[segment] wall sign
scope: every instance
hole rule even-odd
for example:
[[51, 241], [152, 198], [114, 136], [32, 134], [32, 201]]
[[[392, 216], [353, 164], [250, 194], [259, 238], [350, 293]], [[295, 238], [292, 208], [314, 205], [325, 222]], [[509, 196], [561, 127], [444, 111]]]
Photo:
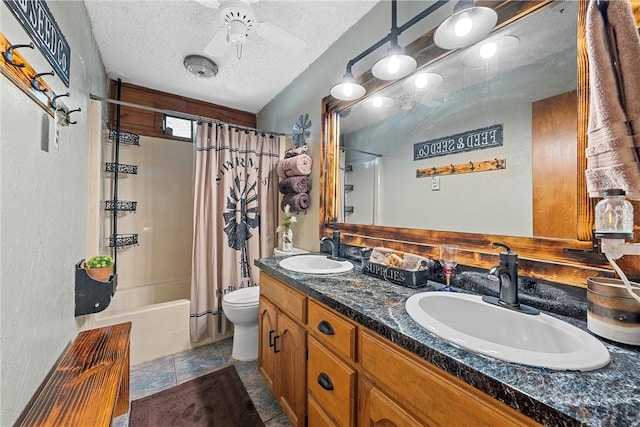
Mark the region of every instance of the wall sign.
[[442, 138], [427, 141], [414, 144], [414, 161], [429, 158], [451, 154], [475, 150], [495, 147], [503, 145], [503, 124], [498, 124], [483, 128], [465, 132]]
[[69, 88], [70, 76], [70, 47], [44, 0], [4, 0], [11, 11], [31, 37], [33, 41], [47, 59], [65, 85]]

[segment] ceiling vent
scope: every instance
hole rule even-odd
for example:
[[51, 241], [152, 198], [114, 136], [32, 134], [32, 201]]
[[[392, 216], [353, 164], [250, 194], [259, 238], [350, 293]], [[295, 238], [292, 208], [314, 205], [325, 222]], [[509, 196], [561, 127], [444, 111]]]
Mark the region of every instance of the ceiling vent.
[[218, 66], [214, 62], [207, 58], [203, 56], [199, 55], [190, 55], [185, 58], [183, 63], [186, 69], [191, 73], [199, 77], [208, 78], [217, 76], [218, 70]]

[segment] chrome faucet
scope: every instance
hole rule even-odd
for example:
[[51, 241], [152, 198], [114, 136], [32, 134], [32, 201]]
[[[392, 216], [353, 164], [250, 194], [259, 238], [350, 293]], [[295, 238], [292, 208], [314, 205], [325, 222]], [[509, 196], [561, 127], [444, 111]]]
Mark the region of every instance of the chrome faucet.
[[332, 238], [327, 237], [323, 237], [320, 239], [320, 243], [321, 247], [326, 241], [331, 247], [331, 256], [328, 258], [335, 260], [344, 260], [340, 256], [340, 231], [334, 226], [329, 224], [325, 224], [325, 228], [331, 228], [334, 230], [332, 234]]
[[540, 312], [535, 308], [519, 304], [518, 291], [518, 261], [517, 254], [513, 253], [508, 246], [498, 242], [493, 242], [493, 248], [502, 247], [507, 250], [499, 254], [500, 264], [491, 268], [488, 275], [489, 279], [499, 282], [499, 298], [494, 297], [484, 296], [483, 301], [513, 310], [522, 312], [528, 314], [539, 314]]

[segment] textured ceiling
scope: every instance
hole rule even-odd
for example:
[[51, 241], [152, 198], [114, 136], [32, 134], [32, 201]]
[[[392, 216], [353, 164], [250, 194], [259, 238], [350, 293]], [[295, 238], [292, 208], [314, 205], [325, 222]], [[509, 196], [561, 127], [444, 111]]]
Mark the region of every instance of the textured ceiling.
[[137, 1], [103, 0], [84, 0], [98, 46], [107, 72], [111, 78], [121, 78], [125, 82], [256, 113], [286, 87], [332, 44], [376, 4], [380, 0], [334, 0], [324, 1], [302, 0], [281, 1], [263, 0], [250, 4], [259, 22], [268, 22], [303, 40], [307, 46], [301, 51], [293, 52], [279, 44], [264, 39], [256, 32], [250, 33], [243, 47], [241, 59], [237, 58], [235, 49], [228, 49], [223, 57], [210, 57], [220, 67], [217, 76], [208, 79], [192, 75], [184, 69], [183, 60], [187, 55], [196, 54], [204, 55], [204, 49], [221, 27], [218, 8], [209, 8], [194, 0]]

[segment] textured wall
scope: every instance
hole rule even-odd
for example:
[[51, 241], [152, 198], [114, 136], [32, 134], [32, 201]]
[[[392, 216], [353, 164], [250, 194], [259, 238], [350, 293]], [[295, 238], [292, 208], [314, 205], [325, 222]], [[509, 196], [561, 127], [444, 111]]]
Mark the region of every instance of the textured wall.
[[[48, 6], [71, 47], [71, 85], [68, 90], [58, 78], [46, 77], [47, 81], [57, 93], [71, 92], [65, 103], [73, 108], [82, 108], [82, 112], [72, 116], [79, 124], [61, 129], [59, 150], [51, 146], [48, 152], [41, 150], [42, 124], [44, 111], [4, 77], [0, 75], [0, 234], [0, 302], [1, 306], [0, 389], [1, 412], [0, 425], [12, 425], [65, 347], [76, 335], [78, 326], [74, 316], [74, 264], [86, 256], [87, 204], [87, 167], [89, 124], [87, 115], [90, 93], [105, 95], [107, 82], [103, 65], [93, 38], [83, 3], [78, 1], [47, 1]], [[1, 30], [10, 41], [16, 44], [30, 42], [29, 37], [2, 1], [0, 8]], [[49, 71], [51, 67], [38, 50], [22, 49], [23, 56], [40, 72]]]

